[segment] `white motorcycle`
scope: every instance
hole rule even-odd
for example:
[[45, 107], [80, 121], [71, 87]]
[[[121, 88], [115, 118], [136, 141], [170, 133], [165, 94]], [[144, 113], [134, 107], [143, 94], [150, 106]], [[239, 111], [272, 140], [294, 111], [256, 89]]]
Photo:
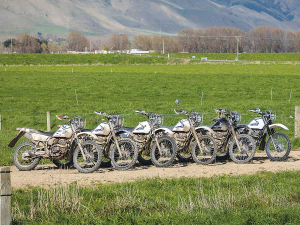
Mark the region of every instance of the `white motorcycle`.
[[[171, 137], [175, 138], [178, 150], [177, 157], [180, 161], [184, 162], [188, 162], [194, 160], [198, 164], [206, 165], [210, 163], [215, 159], [217, 152], [217, 148], [214, 139], [210, 136], [202, 134], [205, 133], [210, 132], [210, 128], [206, 126], [200, 125], [203, 118], [200, 113], [196, 112], [188, 112], [182, 109], [180, 110], [174, 110], [175, 114], [184, 115], [188, 117], [188, 119], [183, 119], [178, 122], [175, 126], [171, 127], [167, 127], [159, 126], [162, 128], [166, 128], [170, 130]], [[179, 98], [175, 102], [176, 104], [181, 106]]]
[[[280, 127], [286, 130], [289, 130], [285, 125], [277, 123], [275, 124], [272, 122], [276, 120], [276, 112], [269, 110], [265, 110], [265, 112], [260, 112], [262, 111], [258, 108], [254, 110], [249, 110], [249, 112], [257, 113], [261, 115], [261, 117], [257, 117], [247, 124], [245, 124], [246, 127], [239, 129], [239, 133], [245, 133], [250, 135], [256, 140], [256, 144], [260, 150], [266, 150], [267, 156], [273, 161], [280, 161], [285, 160], [288, 156], [291, 150], [291, 145], [289, 137], [283, 133], [275, 132], [275, 127]], [[269, 135], [268, 141], [266, 143], [266, 136]]]
[[138, 155], [138, 150], [135, 142], [128, 138], [124, 138], [119, 135], [117, 130], [122, 126], [123, 120], [121, 116], [117, 115], [110, 115], [104, 112], [95, 112], [96, 114], [107, 118], [109, 123], [103, 122], [93, 129], [86, 129], [77, 135], [79, 138], [84, 140], [91, 139], [95, 141], [102, 147], [104, 155], [105, 160], [101, 165], [106, 165], [111, 164], [115, 169], [120, 170], [126, 170], [134, 166], [136, 162]]
[[84, 120], [80, 117], [75, 117], [71, 120], [67, 115], [59, 116], [55, 116], [60, 120], [69, 121], [70, 125], [68, 124], [62, 125], [56, 132], [44, 132], [39, 130], [27, 128], [16, 128], [19, 132], [17, 136], [9, 143], [8, 147], [14, 147], [18, 140], [23, 136], [31, 142], [24, 142], [17, 146], [13, 155], [13, 160], [16, 167], [22, 171], [28, 171], [34, 169], [38, 164], [41, 159], [51, 159], [56, 165], [60, 165], [60, 160], [67, 159], [69, 165], [73, 161], [74, 165], [78, 171], [85, 173], [89, 173], [98, 169], [101, 163], [102, 157], [102, 152], [100, 146], [95, 142], [90, 140], [82, 142], [79, 140], [77, 135], [84, 126]]
[[148, 113], [144, 111], [133, 111], [135, 112], [148, 117], [148, 121], [144, 121], [139, 123], [136, 127], [123, 127], [118, 131], [125, 136], [130, 138], [136, 142], [138, 147], [139, 153], [138, 159], [141, 164], [145, 165], [149, 165], [153, 164], [158, 167], [166, 167], [171, 165], [175, 159], [177, 152], [177, 148], [175, 140], [171, 137], [167, 135], [170, 131], [168, 130], [170, 129], [158, 127], [163, 123], [163, 119], [162, 115], [155, 113]]

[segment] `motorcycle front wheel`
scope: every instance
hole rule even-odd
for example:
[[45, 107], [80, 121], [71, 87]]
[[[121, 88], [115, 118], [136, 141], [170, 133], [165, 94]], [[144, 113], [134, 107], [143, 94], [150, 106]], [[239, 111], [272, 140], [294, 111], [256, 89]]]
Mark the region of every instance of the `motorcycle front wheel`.
[[118, 140], [118, 142], [120, 150], [120, 154], [116, 144], [113, 145], [110, 151], [111, 165], [112, 163], [113, 168], [117, 169], [118, 170], [125, 170], [129, 169], [134, 166], [137, 160], [138, 156], [138, 149], [135, 142], [128, 138], [125, 138]]
[[[266, 152], [268, 157], [273, 161], [281, 161], [285, 160], [288, 156], [291, 150], [291, 145], [289, 137], [286, 134], [282, 133], [273, 133], [269, 138], [266, 145]], [[272, 140], [273, 138], [273, 142]]]
[[83, 150], [86, 157], [85, 160], [82, 154], [79, 146], [77, 146], [74, 152], [73, 157], [74, 165], [77, 170], [82, 173], [90, 173], [96, 171], [100, 167], [102, 160], [102, 152], [101, 148], [96, 142], [90, 140], [86, 141], [80, 142]]
[[160, 152], [156, 142], [153, 143], [150, 154], [151, 155], [151, 159], [154, 165], [158, 167], [167, 167], [171, 165], [175, 159], [177, 154], [177, 148], [176, 143], [174, 139], [168, 136], [163, 136], [158, 138], [158, 142], [161, 152]]
[[241, 164], [249, 162], [254, 156], [256, 151], [256, 142], [254, 138], [249, 135], [245, 134], [241, 134], [236, 137], [240, 147], [240, 149], [239, 149], [235, 140], [236, 139], [233, 139], [229, 146], [229, 153], [232, 160], [237, 163]]
[[16, 148], [13, 155], [13, 161], [16, 167], [21, 171], [28, 171], [34, 169], [38, 164], [40, 160], [40, 158], [36, 157], [34, 157], [35, 148], [35, 144], [34, 144], [30, 142], [24, 142], [20, 144], [16, 147]]
[[198, 141], [194, 141], [193, 145], [192, 143], [192, 156], [194, 160], [197, 164], [207, 165], [213, 162], [216, 158], [217, 153], [217, 149], [216, 144], [213, 138], [209, 136], [202, 136], [198, 137], [200, 145], [200, 147], [197, 142]]

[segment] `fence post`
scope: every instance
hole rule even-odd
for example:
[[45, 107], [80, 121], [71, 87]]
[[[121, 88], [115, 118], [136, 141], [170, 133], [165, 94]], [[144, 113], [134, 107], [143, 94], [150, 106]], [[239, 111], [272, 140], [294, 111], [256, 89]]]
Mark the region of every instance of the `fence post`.
[[300, 138], [300, 106], [295, 106], [295, 138]]
[[50, 117], [50, 113], [48, 110], [47, 115], [47, 130], [48, 132], [51, 131], [51, 122]]
[[0, 115], [0, 130], [2, 130], [2, 115]]
[[11, 183], [10, 168], [8, 167], [3, 167], [1, 168], [0, 169], [0, 179], [1, 183], [0, 192], [0, 224], [3, 225], [9, 225], [11, 222], [11, 215], [10, 211], [11, 205]]

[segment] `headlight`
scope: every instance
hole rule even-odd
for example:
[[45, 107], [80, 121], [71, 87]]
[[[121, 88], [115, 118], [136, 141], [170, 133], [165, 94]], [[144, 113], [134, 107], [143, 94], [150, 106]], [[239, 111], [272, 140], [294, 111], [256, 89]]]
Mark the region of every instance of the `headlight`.
[[201, 115], [197, 115], [196, 120], [197, 123], [201, 123], [202, 119]]
[[162, 118], [161, 117], [157, 117], [157, 123], [159, 126], [162, 122]]
[[276, 115], [272, 113], [270, 116], [270, 120], [272, 120], [272, 121], [276, 119]]
[[240, 120], [240, 116], [237, 114], [236, 113], [235, 120], [237, 122], [241, 121]]

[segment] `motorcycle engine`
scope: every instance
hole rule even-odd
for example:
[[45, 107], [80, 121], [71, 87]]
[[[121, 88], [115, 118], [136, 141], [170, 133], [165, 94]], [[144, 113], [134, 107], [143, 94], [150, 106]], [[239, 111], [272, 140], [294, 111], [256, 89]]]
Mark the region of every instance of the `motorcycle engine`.
[[176, 140], [177, 145], [178, 149], [183, 149], [185, 147], [185, 143], [187, 139], [188, 133], [174, 133], [174, 136], [173, 136]]
[[213, 132], [213, 137], [216, 141], [216, 145], [217, 144], [219, 150], [223, 145], [226, 137], [227, 137], [228, 133], [229, 132], [215, 132], [214, 134]]
[[58, 157], [62, 156], [66, 152], [68, 145], [68, 143], [66, 139], [58, 139], [54, 138], [56, 139], [52, 139], [48, 141], [48, 145], [51, 145], [50, 150], [51, 148], [51, 157]]

